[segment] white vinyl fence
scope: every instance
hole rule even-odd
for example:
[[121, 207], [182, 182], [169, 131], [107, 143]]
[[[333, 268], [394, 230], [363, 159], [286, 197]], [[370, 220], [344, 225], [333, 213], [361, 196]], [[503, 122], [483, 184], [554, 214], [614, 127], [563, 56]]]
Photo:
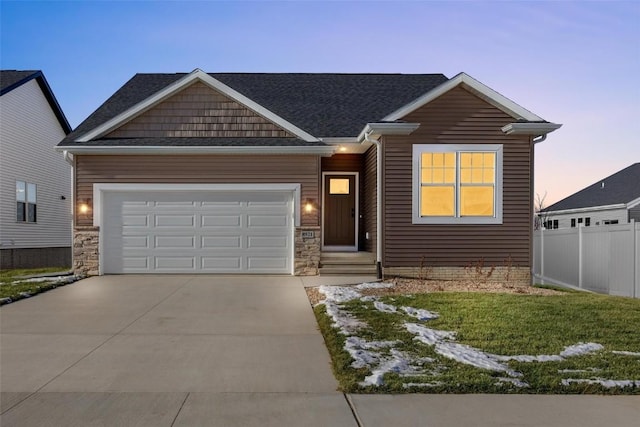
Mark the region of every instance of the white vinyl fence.
[[533, 272], [535, 276], [548, 282], [573, 286], [601, 293], [640, 298], [640, 223], [631, 223], [627, 224], [548, 230], [538, 230], [534, 232], [534, 261]]

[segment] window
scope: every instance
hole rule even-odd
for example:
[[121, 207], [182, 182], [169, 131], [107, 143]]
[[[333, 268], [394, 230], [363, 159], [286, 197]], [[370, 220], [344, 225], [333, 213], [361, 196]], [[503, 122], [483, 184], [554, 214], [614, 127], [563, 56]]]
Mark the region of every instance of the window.
[[590, 226], [590, 217], [586, 217], [585, 220], [585, 226], [588, 227]]
[[577, 219], [573, 218], [571, 220], [571, 227], [574, 228], [576, 227], [576, 220]]
[[502, 224], [502, 145], [465, 145], [415, 144], [413, 150], [413, 224]]
[[19, 222], [28, 222], [35, 223], [37, 220], [37, 194], [36, 185], [31, 183], [27, 183], [23, 181], [16, 181], [16, 220]]
[[558, 229], [559, 227], [559, 220], [553, 220], [553, 229]]
[[329, 181], [329, 194], [349, 194], [349, 179], [335, 178], [331, 178]]

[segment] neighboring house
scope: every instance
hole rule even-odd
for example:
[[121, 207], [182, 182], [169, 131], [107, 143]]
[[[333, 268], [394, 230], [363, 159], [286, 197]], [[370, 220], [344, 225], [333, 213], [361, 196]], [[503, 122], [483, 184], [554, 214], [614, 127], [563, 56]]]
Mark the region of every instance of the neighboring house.
[[71, 168], [54, 148], [70, 131], [70, 127], [53, 93], [41, 71], [26, 71], [2, 70], [0, 76], [0, 269], [25, 268], [59, 266], [68, 268], [71, 264], [71, 210]]
[[636, 163], [585, 188], [542, 210], [540, 214], [547, 229], [556, 228], [568, 228], [584, 226], [592, 226], [629, 223], [631, 220], [640, 221], [640, 163]]
[[532, 254], [533, 145], [561, 125], [548, 122], [463, 73], [449, 79], [440, 74], [286, 74], [206, 73], [197, 69], [189, 74], [137, 74], [61, 142], [57, 149], [73, 160], [76, 214], [74, 268], [93, 274], [132, 273], [263, 273], [313, 275], [330, 261], [325, 256], [333, 252], [332, 262], [350, 263], [347, 252], [368, 253], [385, 275], [415, 275], [422, 265], [435, 277], [459, 277], [470, 263], [483, 259], [486, 264], [501, 265], [509, 257], [523, 280], [529, 280]]

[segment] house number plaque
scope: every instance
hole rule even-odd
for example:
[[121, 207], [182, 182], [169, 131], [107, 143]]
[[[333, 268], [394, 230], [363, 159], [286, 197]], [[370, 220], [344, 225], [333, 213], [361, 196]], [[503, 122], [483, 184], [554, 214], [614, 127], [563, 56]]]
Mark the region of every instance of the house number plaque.
[[315, 232], [313, 231], [303, 231], [301, 232], [302, 238], [314, 238], [315, 236]]

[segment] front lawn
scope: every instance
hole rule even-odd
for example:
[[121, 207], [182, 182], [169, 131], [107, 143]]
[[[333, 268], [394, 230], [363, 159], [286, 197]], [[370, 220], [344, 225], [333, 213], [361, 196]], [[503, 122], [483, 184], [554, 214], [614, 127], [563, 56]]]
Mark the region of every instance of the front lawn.
[[315, 307], [316, 316], [332, 358], [334, 372], [343, 390], [347, 392], [399, 393], [416, 392], [443, 393], [579, 393], [640, 394], [640, 300], [574, 292], [540, 295], [458, 292], [435, 292], [426, 294], [365, 296], [366, 290], [381, 284], [356, 287], [321, 287], [320, 292], [326, 294], [326, 301]]
[[66, 268], [57, 267], [55, 268], [25, 269], [5, 270], [0, 272], [0, 305], [2, 305], [46, 291], [65, 284], [71, 283], [79, 278], [75, 276], [57, 277], [28, 279], [24, 277], [52, 273], [63, 272]]

